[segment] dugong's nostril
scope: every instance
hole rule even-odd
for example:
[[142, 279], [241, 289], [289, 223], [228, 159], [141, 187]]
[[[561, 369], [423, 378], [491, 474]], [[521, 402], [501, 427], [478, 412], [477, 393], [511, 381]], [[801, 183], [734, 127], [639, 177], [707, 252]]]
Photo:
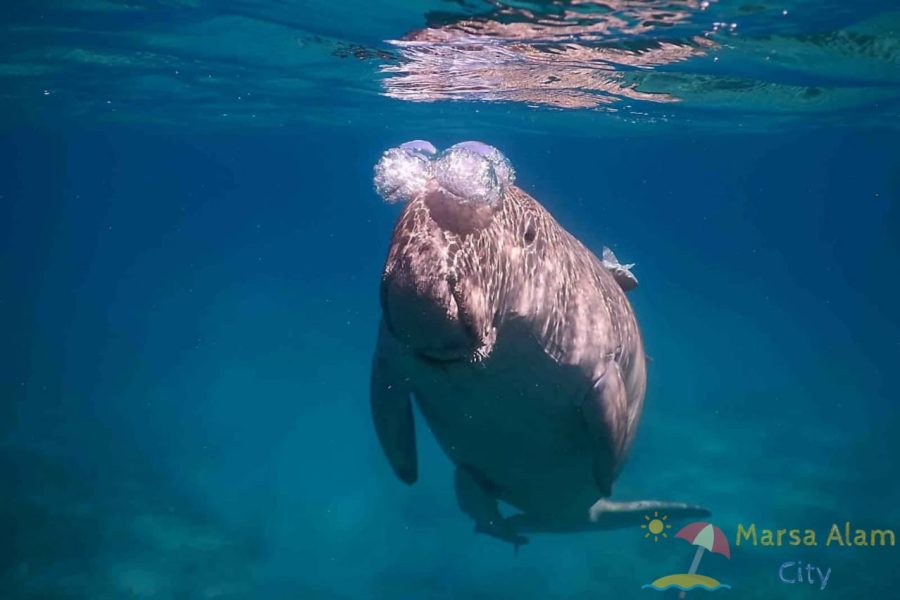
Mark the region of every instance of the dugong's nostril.
[[425, 140], [413, 140], [408, 142], [401, 144], [400, 148], [420, 152], [430, 156], [437, 154], [437, 150], [433, 144]]
[[433, 166], [434, 177], [442, 187], [465, 202], [480, 203], [492, 205], [498, 201], [506, 187], [512, 184], [514, 177], [514, 172], [509, 162], [496, 148], [480, 142], [471, 141], [456, 144], [439, 155]]
[[374, 182], [377, 193], [387, 202], [392, 203], [411, 200], [425, 191], [432, 176], [431, 154], [437, 151], [430, 143], [418, 140], [386, 151], [375, 166], [374, 173]]

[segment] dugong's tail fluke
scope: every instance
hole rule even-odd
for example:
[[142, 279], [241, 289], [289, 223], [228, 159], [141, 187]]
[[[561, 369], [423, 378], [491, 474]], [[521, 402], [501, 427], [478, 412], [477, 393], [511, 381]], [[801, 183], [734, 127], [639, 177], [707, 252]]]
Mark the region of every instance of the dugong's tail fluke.
[[575, 519], [570, 518], [560, 519], [534, 514], [525, 513], [513, 515], [506, 520], [519, 533], [565, 533], [582, 531], [605, 530], [629, 527], [637, 527], [647, 522], [647, 518], [655, 512], [673, 519], [699, 518], [709, 516], [711, 512], [699, 506], [681, 503], [650, 500], [623, 502], [616, 502], [601, 498], [594, 504], [583, 518]]

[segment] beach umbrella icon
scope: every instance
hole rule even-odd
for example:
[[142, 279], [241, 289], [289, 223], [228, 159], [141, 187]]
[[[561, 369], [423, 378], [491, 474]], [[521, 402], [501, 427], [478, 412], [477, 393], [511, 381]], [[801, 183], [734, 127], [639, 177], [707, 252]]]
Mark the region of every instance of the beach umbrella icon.
[[[689, 575], [695, 574], [705, 551], [719, 553], [730, 559], [730, 547], [724, 532], [718, 527], [708, 522], [694, 522], [683, 527], [675, 536], [697, 546], [697, 549], [689, 570]], [[681, 591], [678, 598], [685, 598], [687, 592]]]

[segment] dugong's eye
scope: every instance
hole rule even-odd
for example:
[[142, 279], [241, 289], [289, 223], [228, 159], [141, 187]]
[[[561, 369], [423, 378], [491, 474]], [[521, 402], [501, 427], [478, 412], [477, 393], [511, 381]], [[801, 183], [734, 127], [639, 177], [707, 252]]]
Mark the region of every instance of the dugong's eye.
[[536, 237], [536, 231], [533, 223], [529, 222], [526, 227], [523, 238], [526, 245], [533, 243]]

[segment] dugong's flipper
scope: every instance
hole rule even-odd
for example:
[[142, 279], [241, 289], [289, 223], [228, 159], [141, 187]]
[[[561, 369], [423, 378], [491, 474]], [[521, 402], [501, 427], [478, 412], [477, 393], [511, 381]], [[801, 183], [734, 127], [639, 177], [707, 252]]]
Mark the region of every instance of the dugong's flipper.
[[710, 512], [702, 507], [681, 503], [650, 500], [623, 502], [616, 502], [601, 498], [585, 514], [577, 518], [540, 515], [525, 513], [510, 516], [507, 520], [508, 525], [519, 533], [564, 533], [634, 527], [645, 524], [647, 515], [656, 512], [673, 520], [691, 518], [700, 518], [708, 516]]
[[397, 476], [408, 485], [417, 481], [417, 459], [415, 429], [410, 393], [402, 384], [402, 379], [394, 376], [383, 359], [376, 355], [373, 362], [370, 386], [371, 405], [375, 429], [382, 448]]
[[612, 483], [616, 475], [615, 466], [621, 464], [627, 447], [627, 429], [619, 425], [628, 419], [622, 417], [628, 410], [628, 396], [619, 365], [615, 360], [610, 360], [592, 387], [582, 406], [582, 412], [590, 437], [595, 480], [601, 496], [606, 497], [612, 494]]
[[613, 276], [622, 289], [627, 292], [634, 288], [638, 285], [638, 281], [635, 275], [631, 272], [631, 268], [635, 267], [634, 263], [625, 264], [621, 264], [611, 249], [604, 247], [602, 253], [602, 261], [603, 265]]
[[464, 467], [457, 467], [455, 474], [455, 487], [459, 505], [463, 512], [474, 519], [476, 532], [483, 533], [514, 544], [515, 548], [528, 542], [527, 538], [520, 535], [511, 527], [507, 519], [500, 514], [497, 499], [488, 492], [485, 483], [479, 480], [478, 476], [469, 469]]

